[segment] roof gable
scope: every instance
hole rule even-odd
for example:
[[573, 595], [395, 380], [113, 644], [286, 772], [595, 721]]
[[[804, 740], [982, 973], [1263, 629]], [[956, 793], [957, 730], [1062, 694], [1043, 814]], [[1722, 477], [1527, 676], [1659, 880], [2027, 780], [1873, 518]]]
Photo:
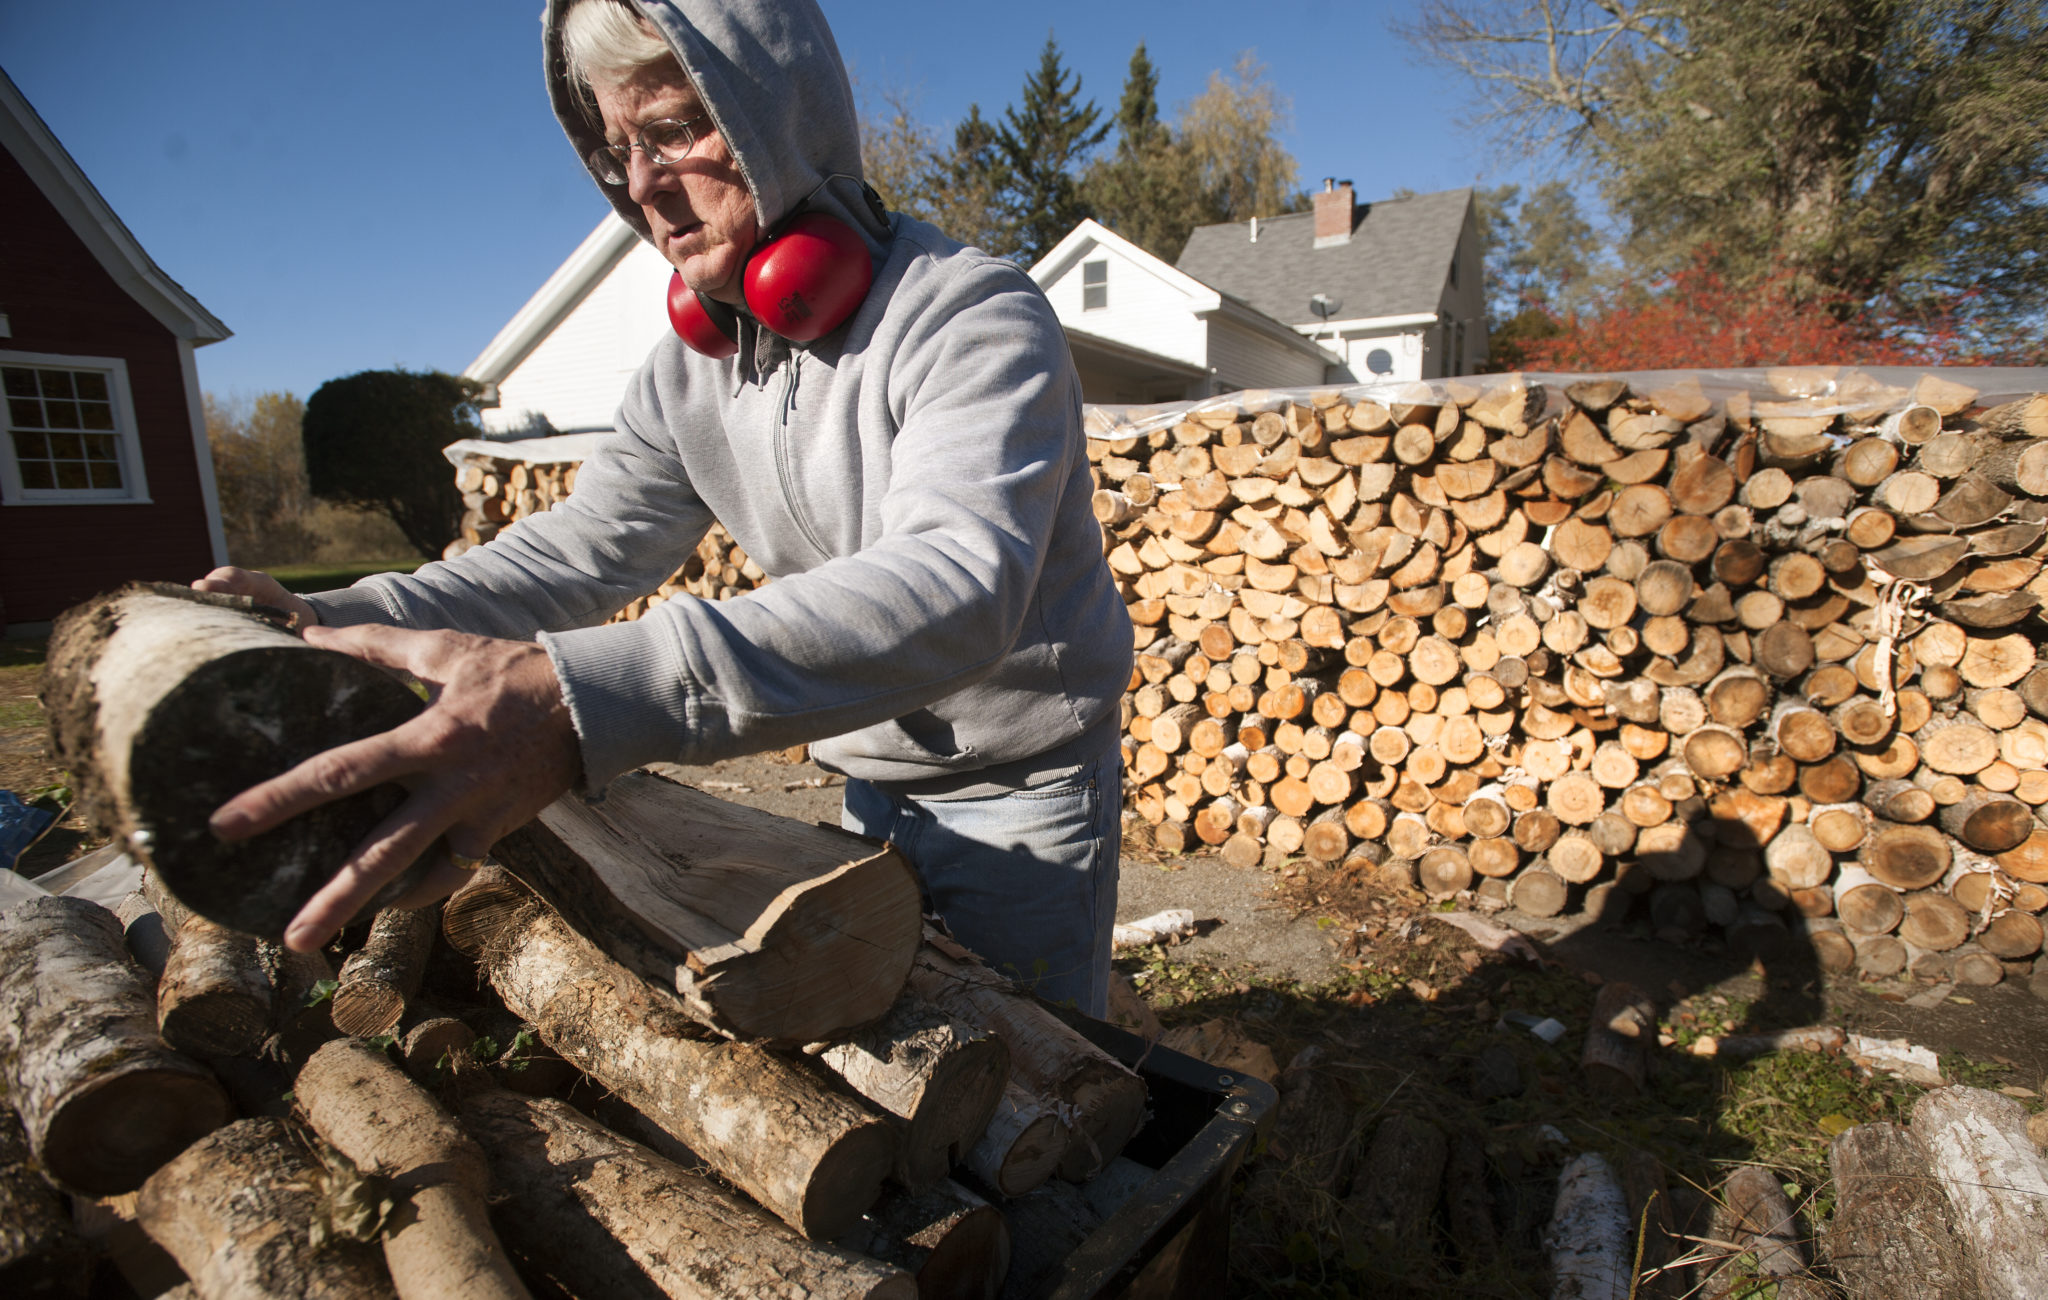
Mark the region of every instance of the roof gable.
[[1313, 212], [1256, 219], [1256, 242], [1249, 222], [1200, 227], [1191, 234], [1177, 268], [1244, 301], [1265, 314], [1298, 327], [1321, 325], [1308, 303], [1316, 293], [1338, 300], [1340, 320], [1436, 313], [1471, 203], [1471, 190], [1462, 189], [1360, 205], [1349, 242], [1324, 248], [1315, 248]]
[[199, 346], [229, 338], [232, 332], [166, 273], [151, 258], [75, 162], [5, 72], [0, 69], [0, 146], [9, 152], [117, 285], [173, 335]]
[[1215, 289], [1132, 243], [1091, 218], [1084, 218], [1072, 231], [1030, 268], [1029, 274], [1042, 290], [1048, 289], [1067, 274], [1089, 253], [1099, 248], [1113, 254], [1161, 282], [1167, 288], [1187, 298], [1191, 312], [1213, 311], [1221, 305], [1220, 296]]
[[502, 383], [620, 263], [640, 237], [614, 212], [609, 212], [563, 264], [559, 266], [463, 372], [466, 377], [488, 384]]

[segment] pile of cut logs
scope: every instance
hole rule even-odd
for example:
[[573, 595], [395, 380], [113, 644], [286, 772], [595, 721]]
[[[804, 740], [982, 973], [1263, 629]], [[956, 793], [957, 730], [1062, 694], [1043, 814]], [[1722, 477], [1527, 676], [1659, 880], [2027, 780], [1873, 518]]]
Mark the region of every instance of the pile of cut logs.
[[1126, 710], [1127, 841], [1177, 853], [1209, 845], [1240, 866], [1296, 853], [1441, 897], [1467, 892], [1541, 916], [1646, 898], [1658, 929], [1774, 927], [1803, 916], [1829, 966], [1993, 981], [2040, 951], [2048, 878], [2048, 668], [2035, 662], [2048, 579], [2048, 395], [1981, 405], [1978, 391], [1929, 373], [1907, 387], [1833, 369], [1758, 373], [1749, 387], [1691, 374], [1550, 380], [1505, 376], [1294, 395], [1239, 394], [1104, 431], [1093, 443], [1108, 561], [1130, 604], [1138, 654]]
[[[570, 1295], [984, 1296], [1039, 1293], [1058, 1277], [1072, 1235], [1011, 1240], [1011, 1220], [1096, 1224], [1152, 1172], [1119, 1157], [1146, 1117], [1144, 1080], [922, 920], [911, 868], [893, 847], [733, 805], [646, 772], [619, 778], [600, 804], [569, 797], [512, 835], [445, 906], [376, 912], [339, 965], [278, 946], [284, 924], [322, 877], [303, 864], [339, 861], [361, 824], [305, 818], [231, 856], [181, 833], [181, 821], [220, 802], [211, 785], [165, 782], [240, 762], [260, 731], [265, 764], [334, 739], [334, 700], [365, 688], [353, 669], [228, 599], [135, 586], [69, 613], [54, 632], [48, 677], [55, 742], [101, 824], [147, 866], [143, 888], [115, 912], [79, 898], [38, 897], [0, 912], [0, 1064], [13, 1114], [0, 1114], [0, 1203], [33, 1208], [31, 1226], [0, 1242], [0, 1275], [15, 1281], [52, 1270], [61, 1295], [88, 1260], [43, 1179], [125, 1216], [174, 1260], [199, 1294], [523, 1295], [533, 1278]], [[161, 1254], [127, 1251], [126, 1265], [163, 1272]], [[268, 879], [251, 866], [274, 852]]]
[[[458, 539], [443, 552], [446, 559], [493, 539], [510, 523], [550, 508], [572, 492], [579, 467], [575, 462], [537, 462], [468, 452], [454, 479], [465, 505]], [[634, 619], [667, 600], [683, 594], [703, 599], [724, 599], [766, 582], [765, 574], [716, 521], [686, 562], [653, 592], [635, 599], [613, 621]]]
[[[1545, 916], [1635, 905], [1664, 931], [1804, 928], [1831, 969], [1995, 982], [2040, 952], [2048, 892], [2048, 668], [2036, 663], [2048, 586], [2048, 397], [1980, 394], [1964, 370], [1914, 375], [1827, 368], [1600, 377], [1495, 376], [1293, 393], [1239, 393], [1164, 413], [1090, 412], [1104, 550], [1135, 621], [1137, 663], [1125, 702], [1127, 843], [1176, 854], [1209, 846], [1242, 867], [1300, 854], [1380, 881]], [[566, 494], [576, 469], [473, 456], [459, 472], [472, 542]], [[729, 536], [716, 527], [683, 569], [621, 617], [678, 594], [724, 599], [763, 580]]]

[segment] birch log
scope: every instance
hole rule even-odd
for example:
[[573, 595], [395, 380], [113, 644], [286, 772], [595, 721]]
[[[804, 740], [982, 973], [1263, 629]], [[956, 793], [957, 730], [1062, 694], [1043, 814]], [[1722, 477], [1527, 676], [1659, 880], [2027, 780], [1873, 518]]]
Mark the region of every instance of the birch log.
[[828, 1088], [816, 1072], [757, 1046], [685, 1037], [694, 1026], [673, 1007], [631, 992], [646, 985], [605, 957], [554, 914], [535, 910], [517, 934], [502, 933], [485, 958], [490, 979], [511, 1010], [536, 1026], [540, 1038], [568, 1061], [622, 1097], [806, 1237], [829, 1238], [843, 1231], [873, 1203], [894, 1163], [896, 1134], [880, 1116]]
[[918, 1291], [909, 1274], [835, 1248], [809, 1242], [714, 1183], [619, 1137], [561, 1101], [488, 1090], [463, 1101], [460, 1118], [488, 1154], [492, 1181], [500, 1197], [493, 1210], [508, 1242], [539, 1271], [577, 1294], [631, 1300], [668, 1296], [731, 1300], [910, 1300]]
[[126, 953], [115, 915], [93, 902], [53, 896], [26, 900], [0, 913], [0, 1068], [38, 1161], [60, 1187], [94, 1197], [131, 1191], [178, 1151], [232, 1118], [227, 1097], [208, 1071], [165, 1045], [157, 1033], [147, 979]]
[[2026, 1136], [2024, 1108], [2011, 1099], [1981, 1089], [1953, 1086], [1930, 1091], [1915, 1103], [1911, 1128], [1927, 1149], [1935, 1172], [1954, 1207], [1961, 1233], [1971, 1246], [1986, 1300], [2030, 1300], [2048, 1294], [2048, 1167]]
[[939, 1181], [981, 1137], [1003, 1094], [1010, 1071], [1008, 1049], [999, 1037], [967, 1027], [921, 999], [906, 994], [875, 1024], [825, 1048], [817, 1057], [857, 1092], [901, 1122], [895, 1177], [907, 1188], [918, 1189]]
[[[204, 596], [175, 586], [135, 584], [65, 612], [52, 630], [43, 694], [55, 756], [76, 777], [87, 816], [160, 874], [173, 893], [192, 910], [232, 930], [281, 941], [284, 927], [360, 840], [403, 800], [405, 791], [391, 783], [323, 805], [259, 836], [225, 845], [208, 829], [208, 817], [229, 798], [334, 746], [398, 726], [420, 712], [423, 703], [393, 675], [342, 653], [313, 649], [240, 598]], [[411, 886], [409, 872], [384, 892], [394, 898]]]

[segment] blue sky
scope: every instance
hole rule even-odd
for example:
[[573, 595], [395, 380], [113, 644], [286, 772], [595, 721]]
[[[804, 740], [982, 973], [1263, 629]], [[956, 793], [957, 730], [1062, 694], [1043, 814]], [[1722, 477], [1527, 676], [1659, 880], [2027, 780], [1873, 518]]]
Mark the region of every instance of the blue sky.
[[[201, 383], [223, 397], [286, 389], [304, 396], [330, 377], [388, 365], [460, 371], [606, 212], [552, 119], [538, 72], [539, 0], [362, 0], [334, 4], [300, 0], [104, 0], [91, 4], [0, 4], [0, 62], [151, 255], [237, 334], [199, 352]], [[908, 89], [925, 120], [944, 128], [978, 101], [991, 116], [1014, 99], [1050, 31], [1091, 98], [1113, 111], [1132, 48], [1143, 39], [1161, 73], [1160, 100], [1168, 113], [1251, 47], [1294, 107], [1286, 137], [1307, 187], [1328, 174], [1355, 180], [1362, 197], [1533, 179], [1500, 163], [1483, 138], [1456, 125], [1470, 90], [1448, 71], [1421, 63], [1386, 25], [1409, 5], [1306, 0], [997, 4], [822, 0], [848, 62], [866, 90]]]

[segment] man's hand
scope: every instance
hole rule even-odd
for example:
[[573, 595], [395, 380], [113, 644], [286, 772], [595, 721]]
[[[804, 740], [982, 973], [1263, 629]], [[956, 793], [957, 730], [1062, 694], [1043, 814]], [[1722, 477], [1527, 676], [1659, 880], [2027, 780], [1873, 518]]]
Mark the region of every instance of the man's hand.
[[317, 613], [309, 603], [286, 589], [266, 573], [229, 566], [216, 569], [191, 584], [194, 590], [250, 597], [258, 603], [287, 611], [297, 616], [300, 629], [315, 626], [321, 623]]
[[[408, 671], [430, 688], [430, 707], [418, 717], [391, 731], [337, 747], [235, 797], [214, 813], [210, 827], [224, 840], [246, 839], [326, 802], [393, 780], [409, 789], [411, 796], [360, 843], [326, 886], [307, 903], [285, 933], [288, 948], [312, 951], [331, 939], [379, 890], [445, 836], [449, 852], [464, 858], [481, 858], [501, 835], [523, 824], [574, 785], [581, 773], [580, 748], [550, 659], [538, 645], [444, 632], [425, 632], [366, 625], [336, 629], [308, 627], [304, 639], [315, 647], [338, 650], [382, 667]], [[442, 861], [399, 905], [419, 907], [454, 890], [467, 876], [454, 862]]]

